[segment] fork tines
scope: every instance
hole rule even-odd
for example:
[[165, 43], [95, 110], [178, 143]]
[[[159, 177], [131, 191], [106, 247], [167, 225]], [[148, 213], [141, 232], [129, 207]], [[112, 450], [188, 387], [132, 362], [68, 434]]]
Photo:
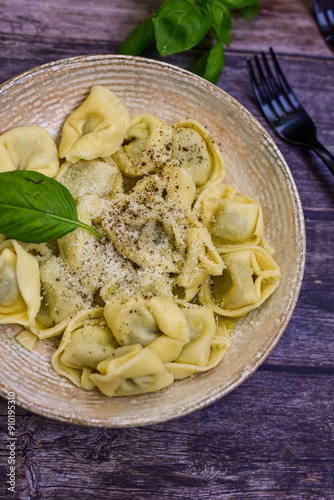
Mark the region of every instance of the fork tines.
[[302, 108], [286, 79], [280, 67], [274, 52], [270, 47], [271, 65], [269, 63], [267, 57], [264, 52], [261, 53], [262, 59], [262, 66], [258, 56], [254, 55], [255, 66], [254, 70], [251, 58], [247, 58], [247, 65], [252, 86], [256, 97], [265, 116], [271, 125], [274, 126], [290, 114]]
[[272, 47], [270, 49], [271, 63], [269, 63], [266, 55], [262, 52], [262, 63], [257, 55], [254, 56], [255, 65], [248, 56], [247, 61], [247, 65], [252, 86], [257, 100], [263, 113], [273, 130], [283, 139], [288, 142], [296, 145], [303, 146], [313, 149], [327, 166], [334, 176], [334, 156], [318, 141], [316, 127], [312, 119], [299, 102], [294, 94], [285, 77], [279, 65]]
[[328, 44], [334, 51], [334, 0], [313, 0], [314, 11], [320, 31]]

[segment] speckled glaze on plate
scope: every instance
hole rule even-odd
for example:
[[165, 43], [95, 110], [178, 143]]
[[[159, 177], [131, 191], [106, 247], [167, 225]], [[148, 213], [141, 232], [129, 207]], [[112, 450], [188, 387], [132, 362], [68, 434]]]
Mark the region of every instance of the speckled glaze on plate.
[[265, 235], [275, 250], [274, 256], [282, 271], [282, 281], [277, 291], [260, 307], [238, 322], [235, 329], [232, 347], [222, 362], [212, 370], [175, 383], [171, 386], [155, 393], [123, 398], [108, 398], [97, 392], [87, 392], [76, 387], [53, 371], [50, 362], [54, 347], [50, 341], [40, 342], [33, 353], [26, 351], [15, 340], [15, 327], [0, 325], [0, 392], [6, 397], [9, 391], [15, 392], [18, 404], [31, 411], [48, 417], [77, 424], [110, 427], [136, 426], [161, 422], [180, 417], [214, 402], [234, 389], [256, 370], [276, 344], [289, 322], [297, 301], [302, 281], [305, 259], [305, 233], [303, 213], [297, 189], [286, 162], [274, 142], [257, 120], [238, 102], [219, 88], [186, 71], [167, 64], [138, 57], [105, 55], [77, 57], [54, 62], [31, 70], [10, 80], [0, 87], [0, 100], [1, 110], [0, 133], [21, 125], [38, 125], [46, 128], [58, 144], [61, 128], [65, 119], [87, 96], [91, 87], [97, 84], [107, 86], [119, 96], [131, 114], [152, 113], [169, 124], [189, 116], [204, 124], [219, 145], [225, 160], [227, 172], [225, 181], [231, 183], [260, 202], [264, 211]]

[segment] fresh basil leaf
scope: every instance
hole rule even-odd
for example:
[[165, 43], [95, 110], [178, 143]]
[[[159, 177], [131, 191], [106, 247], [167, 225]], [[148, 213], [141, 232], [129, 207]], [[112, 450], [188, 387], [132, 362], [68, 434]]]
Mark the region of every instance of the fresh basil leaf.
[[224, 13], [223, 19], [219, 30], [219, 26], [215, 31], [217, 35], [218, 39], [220, 39], [225, 45], [229, 47], [230, 43], [232, 27], [232, 15], [229, 9], [226, 9]]
[[210, 19], [205, 9], [195, 4], [193, 0], [165, 0], [160, 7], [153, 19], [154, 28], [157, 45], [157, 48], [161, 56], [164, 56], [188, 50], [198, 44], [206, 35], [210, 27]]
[[251, 6], [259, 3], [258, 0], [221, 0], [221, 2], [231, 9], [242, 9], [242, 8]]
[[246, 19], [250, 21], [254, 19], [258, 13], [261, 8], [261, 7], [260, 3], [256, 0], [255, 0], [254, 4], [237, 10], [246, 18]]
[[212, 48], [201, 57], [195, 65], [192, 70], [194, 73], [204, 78], [213, 83], [217, 82], [221, 74], [224, 64], [225, 60], [224, 49], [222, 44], [219, 40]]
[[140, 55], [149, 45], [154, 38], [154, 29], [153, 25], [152, 18], [149, 18], [138, 25], [131, 33], [121, 44], [118, 50], [118, 54], [131, 55]]
[[61, 238], [78, 227], [82, 227], [96, 236], [101, 237], [99, 233], [91, 227], [79, 221], [76, 207], [73, 197], [67, 188], [57, 181], [38, 172], [22, 170], [0, 173], [0, 232], [8, 237], [25, 242], [40, 243]]
[[206, 5], [206, 10], [208, 11], [211, 18], [211, 25], [217, 39], [223, 42], [228, 47], [230, 43], [232, 24], [232, 15], [230, 10], [223, 4], [221, 0], [207, 0]]

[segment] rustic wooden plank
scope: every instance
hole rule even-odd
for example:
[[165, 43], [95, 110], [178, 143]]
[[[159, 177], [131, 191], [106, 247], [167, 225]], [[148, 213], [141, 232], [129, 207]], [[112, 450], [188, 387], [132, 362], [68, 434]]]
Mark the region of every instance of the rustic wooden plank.
[[[330, 498], [333, 486], [333, 448], [331, 443], [333, 419], [334, 389], [330, 376], [282, 372], [258, 371], [235, 391], [220, 401], [200, 411], [176, 421], [142, 428], [116, 430], [112, 429], [79, 428], [30, 415], [17, 418], [18, 454], [18, 489], [34, 498], [98, 498], [102, 491], [112, 498], [144, 498], [150, 495], [160, 498], [223, 498], [232, 495], [236, 499], [246, 498], [277, 498], [278, 492], [283, 491], [286, 498]], [[1, 454], [0, 464], [4, 463], [5, 456]], [[307, 491], [308, 497], [303, 497], [303, 491]]]
[[[139, 2], [127, 2], [103, 0], [96, 2], [88, 0], [76, 0], [69, 2], [65, 0], [58, 0], [54, 2], [39, 0], [28, 2], [24, 0], [11, 0], [11, 2], [0, 2], [0, 32], [8, 35], [17, 35], [29, 38], [64, 40], [83, 40], [87, 43], [93, 40], [116, 41], [120, 43], [138, 23], [150, 16], [157, 10], [161, 2], [157, 0], [146, 0]], [[330, 55], [330, 51], [326, 46], [318, 30], [312, 11], [312, 5], [311, 0], [282, 0], [276, 3], [269, 0], [261, 0], [262, 9], [255, 20], [249, 22], [240, 15], [235, 15], [234, 19], [231, 46], [232, 50], [244, 50], [246, 46], [251, 51], [262, 50], [267, 43], [274, 44], [279, 51], [295, 54], [312, 54], [326, 57]]]
[[1, 67], [0, 76], [0, 84], [15, 76], [34, 67], [53, 61], [65, 58], [86, 55], [105, 54], [116, 53], [118, 45], [117, 43], [108, 42], [92, 41], [88, 43], [84, 41], [60, 40], [55, 39], [46, 41], [29, 37], [16, 36], [12, 37], [0, 33], [0, 45], [2, 49], [0, 56], [0, 63]]
[[[236, 20], [234, 32], [231, 43], [236, 50], [244, 50], [245, 46], [254, 51], [261, 51], [267, 43], [274, 45], [278, 51], [290, 54], [302, 54], [324, 56], [331, 56], [331, 52], [325, 44], [318, 30], [313, 13], [312, 0], [281, 0], [278, 2], [267, 0], [260, 0], [262, 9], [256, 19], [252, 22], [250, 27], [248, 22], [241, 17]], [[249, 38], [245, 40], [245, 33], [249, 32]]]

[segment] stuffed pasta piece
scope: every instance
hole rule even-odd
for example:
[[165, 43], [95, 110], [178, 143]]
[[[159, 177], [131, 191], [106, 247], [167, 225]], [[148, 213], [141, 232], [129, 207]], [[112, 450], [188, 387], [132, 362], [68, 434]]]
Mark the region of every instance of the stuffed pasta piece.
[[159, 356], [149, 347], [143, 347], [138, 344], [128, 346], [120, 347], [105, 360], [100, 363], [97, 368], [100, 373], [93, 373], [90, 378], [105, 396], [129, 396], [152, 392], [159, 390], [172, 384], [174, 380], [173, 376], [165, 367]]
[[231, 185], [218, 183], [209, 186], [203, 190], [195, 204], [194, 213], [203, 224], [207, 227], [218, 250], [221, 252], [241, 247], [246, 244], [258, 245], [263, 238], [263, 218], [261, 206], [257, 201], [246, 195], [239, 194], [235, 188]]
[[171, 126], [163, 122], [153, 115], [147, 114], [142, 114], [131, 118], [131, 123], [123, 145], [113, 156], [113, 157], [123, 174], [132, 177], [141, 177], [146, 174], [154, 172], [160, 168], [171, 159], [172, 133]]
[[196, 190], [195, 184], [191, 176], [185, 168], [183, 168], [180, 162], [175, 160], [169, 160], [162, 168], [155, 173], [148, 176], [145, 176], [138, 181], [133, 188], [131, 192], [142, 193], [153, 193], [158, 195], [165, 200], [172, 203], [177, 207], [184, 211], [190, 211], [192, 205], [195, 198]]
[[180, 353], [184, 345], [189, 341], [190, 337], [188, 322], [182, 309], [172, 301], [162, 297], [137, 295], [129, 296], [124, 293], [113, 297], [107, 302], [104, 313], [107, 322], [114, 334], [120, 346], [138, 344], [144, 347], [148, 346], [155, 351], [159, 355], [163, 362], [174, 360]]
[[109, 212], [101, 221], [103, 228], [119, 252], [138, 266], [159, 269], [165, 272], [178, 272], [182, 268], [186, 246], [184, 235], [184, 228], [193, 225], [192, 219], [177, 207], [156, 194], [143, 192], [133, 192], [111, 202]]
[[261, 247], [244, 246], [244, 248], [221, 254], [226, 266], [221, 275], [209, 278], [199, 293], [199, 301], [204, 305], [209, 305], [219, 315], [230, 317], [239, 317], [260, 306], [278, 287], [281, 275], [280, 269], [272, 257]]
[[198, 192], [201, 192], [206, 183], [225, 177], [225, 166], [219, 149], [213, 141], [205, 127], [195, 120], [186, 119], [178, 122], [173, 125], [172, 149], [172, 159], [176, 159], [180, 161], [182, 165], [191, 175], [197, 187]]
[[[162, 362], [169, 375], [170, 380], [185, 378], [195, 373], [208, 370], [217, 364], [221, 360], [231, 343], [226, 328], [222, 322], [218, 323], [211, 308], [197, 305], [181, 303], [177, 304], [170, 300], [162, 297], [137, 295], [129, 297], [125, 294], [119, 294], [112, 298], [105, 306], [105, 318], [120, 346], [129, 346], [129, 350], [119, 351], [129, 356], [145, 356], [142, 349], [149, 351], [145, 355], [146, 360], [154, 352]], [[106, 382], [108, 374], [110, 381], [113, 370], [108, 371], [107, 365], [112, 361], [111, 357], [98, 367], [99, 372], [103, 368]], [[153, 365], [160, 373], [161, 369], [160, 364], [156, 360]], [[97, 383], [102, 377], [93, 374], [91, 378]], [[142, 386], [132, 389], [141, 392]], [[156, 384], [150, 390], [157, 390]], [[164, 376], [167, 380], [167, 376], [163, 370]]]
[[97, 368], [98, 364], [109, 356], [117, 347], [117, 343], [114, 338], [112, 333], [104, 321], [103, 312], [103, 308], [99, 308], [89, 309], [82, 311], [69, 321], [65, 329], [59, 346], [52, 358], [52, 366], [57, 373], [67, 378], [77, 386], [87, 390], [93, 390], [95, 385], [90, 379], [90, 375]]
[[122, 180], [122, 176], [114, 161], [111, 158], [106, 161], [100, 159], [88, 160], [81, 160], [76, 163], [72, 164], [68, 162], [62, 166], [56, 179], [68, 188], [77, 204], [82, 198], [93, 195], [105, 198], [112, 198], [123, 192]]
[[59, 148], [59, 156], [72, 163], [77, 163], [80, 159], [89, 160], [100, 158], [106, 158], [112, 155], [121, 145], [130, 124], [130, 118], [126, 109], [118, 97], [106, 87], [98, 86], [93, 86], [88, 97], [66, 120], [63, 127], [62, 136]]
[[[116, 249], [111, 241], [103, 235], [99, 240], [83, 229], [79, 228], [74, 231], [69, 233], [58, 241], [59, 255], [73, 277], [80, 285], [82, 294], [93, 295], [101, 289], [107, 282], [111, 288], [113, 282], [114, 286], [119, 285], [119, 278], [125, 279], [127, 272], [131, 272], [131, 263], [126, 260], [122, 256]], [[96, 227], [103, 233], [99, 225], [99, 221], [102, 215], [106, 216], [113, 206], [110, 201], [92, 195], [80, 199], [77, 209], [80, 220]]]
[[196, 373], [210, 370], [218, 364], [223, 358], [231, 345], [231, 340], [226, 326], [222, 318], [216, 319], [211, 308], [190, 304], [183, 309], [188, 323], [190, 335], [189, 342], [185, 344], [177, 358], [172, 362], [166, 364], [166, 368], [173, 373], [175, 380], [179, 380], [190, 376]]
[[92, 390], [97, 386], [102, 393], [108, 396], [122, 396], [139, 394], [158, 390], [171, 384], [174, 380], [172, 374], [167, 371], [161, 359], [155, 351], [138, 343], [131, 343], [127, 345], [119, 345], [113, 332], [103, 315], [103, 308], [95, 308], [79, 313], [70, 321], [65, 330], [60, 344], [52, 359], [52, 366], [56, 372], [72, 381], [77, 386], [87, 390]]
[[71, 270], [67, 262], [58, 256], [52, 256], [50, 259], [40, 264], [40, 273], [43, 298], [41, 310], [37, 316], [41, 328], [50, 327], [65, 320], [72, 315], [75, 315], [78, 311], [87, 309], [92, 303], [93, 298], [89, 291], [83, 289], [82, 284], [78, 278]]
[[5, 240], [0, 246], [0, 324], [16, 323], [25, 326], [33, 325], [41, 303], [40, 294], [40, 288], [39, 267], [38, 262], [35, 256], [31, 255], [15, 240]]
[[184, 297], [188, 302], [195, 297], [206, 280], [211, 275], [221, 275], [225, 265], [221, 256], [213, 244], [209, 233], [204, 226], [200, 227], [190, 228], [186, 230], [186, 236], [187, 252], [185, 262], [181, 273], [175, 279], [176, 284], [180, 287], [181, 297], [183, 292]]
[[57, 174], [59, 166], [58, 150], [50, 134], [44, 128], [36, 126], [28, 126], [11, 129], [0, 136], [0, 172], [19, 170], [30, 170], [39, 172], [49, 177], [53, 177]]

